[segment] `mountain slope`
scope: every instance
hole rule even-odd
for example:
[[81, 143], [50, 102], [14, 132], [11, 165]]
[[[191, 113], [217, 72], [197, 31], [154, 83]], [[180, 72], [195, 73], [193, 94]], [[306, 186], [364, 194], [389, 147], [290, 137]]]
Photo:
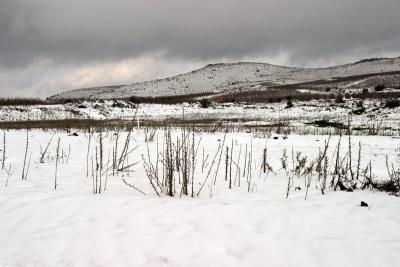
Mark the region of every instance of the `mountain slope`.
[[216, 64], [208, 65], [201, 69], [167, 78], [127, 85], [111, 86], [80, 89], [66, 92], [49, 97], [50, 100], [63, 99], [85, 98], [106, 99], [132, 97], [130, 96], [147, 97], [170, 96], [180, 95], [206, 93], [219, 93], [237, 89], [245, 89], [263, 84], [267, 84], [272, 86], [276, 85], [293, 84], [312, 81], [372, 73], [376, 73], [396, 71], [400, 71], [400, 58], [382, 58], [380, 59], [369, 59], [350, 64], [343, 65], [325, 68], [298, 68], [279, 66], [269, 64], [245, 62], [225, 64]]

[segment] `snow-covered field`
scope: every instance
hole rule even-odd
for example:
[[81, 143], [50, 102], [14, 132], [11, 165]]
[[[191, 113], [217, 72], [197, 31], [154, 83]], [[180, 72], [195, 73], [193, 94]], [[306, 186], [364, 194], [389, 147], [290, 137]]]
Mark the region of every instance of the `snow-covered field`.
[[[293, 177], [288, 200], [286, 196], [289, 175], [280, 167], [283, 150], [287, 150], [289, 170], [292, 165], [292, 153], [302, 152], [300, 158], [307, 156], [307, 165], [316, 158], [329, 136], [279, 136], [261, 136], [250, 133], [195, 133], [194, 138], [197, 149], [193, 188], [196, 197], [180, 196], [179, 174], [174, 172], [176, 192], [175, 197], [157, 197], [145, 173], [144, 162], [149, 162], [148, 151], [152, 162], [156, 165], [157, 149], [161, 153], [158, 160], [161, 165], [165, 131], [135, 130], [131, 134], [128, 151], [132, 151], [123, 164], [137, 163], [126, 172], [119, 172], [113, 176], [108, 155], [113, 153], [118, 136], [118, 156], [123, 152], [127, 133], [102, 133], [105, 169], [109, 170], [102, 175], [102, 194], [93, 194], [93, 185], [91, 159], [95, 159], [100, 145], [99, 134], [91, 136], [90, 151], [87, 158], [89, 136], [81, 131], [76, 137], [72, 133], [30, 130], [26, 164], [27, 173], [26, 180], [21, 179], [27, 138], [25, 131], [6, 131], [6, 170], [11, 166], [11, 176], [4, 170], [0, 170], [0, 266], [251, 266], [399, 266], [398, 253], [400, 249], [400, 203], [398, 198], [384, 193], [367, 190], [351, 192], [335, 192], [328, 186], [325, 196], [321, 194], [321, 184], [315, 172], [312, 176], [308, 197], [305, 201], [305, 177]], [[353, 155], [353, 170], [356, 166], [360, 141], [362, 154], [360, 165], [362, 171], [371, 161], [374, 180], [387, 180], [386, 157], [398, 168], [400, 140], [395, 137], [373, 136], [353, 136], [351, 140]], [[232, 190], [225, 178], [225, 148], [232, 150]], [[327, 155], [331, 174], [339, 137], [332, 135]], [[267, 161], [274, 171], [264, 174], [261, 170], [264, 148], [267, 148]], [[58, 139], [60, 138], [60, 156], [57, 173], [57, 189], [54, 189], [56, 168], [55, 156]], [[343, 136], [340, 153], [344, 160], [348, 151], [348, 138]], [[171, 133], [173, 143], [182, 136], [181, 130], [173, 129]], [[250, 164], [244, 163], [246, 144], [248, 152], [252, 151]], [[40, 158], [53, 134], [53, 138], [41, 164]], [[125, 184], [122, 179], [145, 193], [141, 193]], [[370, 207], [360, 207], [361, 200], [367, 202]], [[222, 151], [221, 161], [218, 167], [218, 150]], [[247, 174], [243, 175], [243, 166], [247, 166]], [[162, 166], [158, 172], [162, 178]], [[204, 183], [201, 193], [197, 194]]]
[[400, 130], [400, 107], [394, 108], [385, 108], [384, 100], [364, 100], [365, 111], [360, 114], [351, 114], [360, 108], [356, 105], [360, 100], [352, 99], [342, 104], [335, 104], [334, 101], [316, 100], [304, 102], [296, 101], [293, 108], [287, 109], [285, 103], [253, 104], [228, 103], [224, 104], [214, 104], [208, 108], [203, 108], [197, 103], [187, 103], [171, 105], [155, 104], [141, 104], [136, 106], [127, 101], [114, 101], [80, 102], [61, 105], [29, 106], [0, 106], [0, 121], [22, 121], [80, 119], [110, 120], [114, 119], [129, 120], [135, 119], [158, 122], [169, 119], [192, 121], [199, 121], [203, 120], [212, 121], [232, 120], [244, 122], [245, 125], [264, 125], [280, 123], [290, 126], [302, 127], [317, 120], [324, 120], [341, 123], [347, 125], [350, 114], [352, 127], [367, 128], [377, 123], [382, 128], [387, 128], [395, 132]]

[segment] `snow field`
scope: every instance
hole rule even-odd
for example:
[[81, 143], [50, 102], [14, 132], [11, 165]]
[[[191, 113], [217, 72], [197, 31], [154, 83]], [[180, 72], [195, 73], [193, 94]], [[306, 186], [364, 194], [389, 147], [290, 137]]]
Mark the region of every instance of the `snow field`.
[[[133, 130], [129, 148], [139, 147], [127, 157], [130, 163], [140, 161], [129, 172], [108, 177], [107, 190], [101, 194], [94, 195], [91, 174], [86, 178], [88, 135], [79, 131], [77, 137], [64, 132], [55, 132], [44, 161], [40, 164], [40, 151], [45, 148], [54, 132], [48, 131], [29, 131], [28, 159], [32, 154], [27, 180], [22, 182], [21, 175], [25, 151], [26, 131], [6, 131], [6, 166], [11, 165], [12, 174], [6, 186], [7, 173], [0, 170], [0, 266], [365, 266], [398, 266], [397, 255], [400, 248], [400, 204], [397, 198], [383, 193], [367, 191], [335, 192], [329, 189], [325, 195], [321, 195], [317, 179], [313, 178], [308, 198], [304, 200], [304, 178], [295, 178], [288, 200], [285, 198], [288, 179], [281, 167], [280, 159], [283, 149], [287, 150], [290, 160], [292, 147], [295, 153], [299, 151], [310, 160], [316, 157], [328, 136], [301, 136], [291, 135], [286, 139], [277, 135], [278, 139], [257, 137], [250, 133], [228, 133], [225, 137], [225, 145], [230, 147], [233, 139], [233, 160], [237, 159], [241, 147], [242, 154], [246, 145], [253, 150], [252, 179], [251, 189], [248, 193], [246, 179], [241, 175], [241, 186], [236, 182], [231, 190], [224, 180], [225, 172], [224, 151], [215, 186], [213, 184], [214, 168], [199, 197], [193, 198], [178, 195], [174, 198], [156, 196], [144, 172], [142, 157], [147, 158], [147, 149], [144, 130]], [[387, 179], [386, 156], [396, 164], [400, 140], [392, 137], [372, 136], [353, 136], [351, 140], [355, 162], [359, 142], [363, 143], [361, 165], [363, 169], [371, 160], [373, 172], [377, 179]], [[195, 133], [196, 144], [200, 142], [195, 175], [195, 192], [204, 181], [208, 169], [202, 172], [202, 150], [211, 160], [224, 139], [224, 133]], [[157, 145], [162, 152], [164, 131], [155, 131], [154, 140], [148, 145], [153, 163], [156, 157]], [[105, 161], [115, 142], [115, 132], [103, 133]], [[54, 191], [55, 162], [54, 158], [58, 137], [62, 156], [58, 168], [58, 186]], [[263, 150], [266, 146], [268, 162], [276, 173], [260, 174]], [[95, 157], [98, 134], [93, 134], [89, 158]], [[332, 157], [339, 138], [333, 135], [328, 155]], [[127, 133], [120, 133], [118, 152], [122, 151]], [[144, 195], [124, 184], [121, 178], [144, 191]], [[343, 155], [347, 152], [348, 140], [343, 136], [341, 150]], [[171, 132], [173, 142], [181, 136], [181, 130], [175, 129]], [[370, 204], [369, 208], [358, 207], [362, 200]], [[294, 186], [301, 186], [302, 190], [294, 192]]]
[[[186, 103], [173, 105], [151, 104], [142, 104], [137, 107], [113, 107], [113, 101], [95, 102], [86, 102], [74, 104], [47, 106], [13, 107], [0, 107], [0, 119], [4, 121], [21, 121], [79, 119], [86, 119], [107, 120], [114, 119], [129, 120], [135, 118], [159, 122], [170, 119], [182, 120], [183, 118], [187, 121], [204, 119], [209, 121], [234, 120], [243, 121], [248, 125], [252, 123], [261, 125], [266, 124], [286, 123], [290, 126], [303, 126], [308, 123], [318, 120], [325, 120], [333, 122], [339, 122], [347, 125], [350, 112], [356, 108], [356, 101], [349, 101], [342, 105], [333, 105], [325, 101], [295, 102], [294, 108], [286, 109], [286, 103], [260, 104], [249, 105], [228, 103], [221, 105], [216, 105], [206, 109], [202, 108], [196, 103], [190, 104]], [[399, 112], [400, 108], [389, 109], [385, 108], [376, 108], [382, 105], [381, 101], [373, 100], [367, 100], [363, 102], [367, 112], [360, 115], [351, 115], [351, 123], [352, 127], [368, 128], [372, 125], [379, 125], [383, 128], [388, 128], [395, 132], [400, 130]], [[120, 103], [126, 104], [122, 100]]]

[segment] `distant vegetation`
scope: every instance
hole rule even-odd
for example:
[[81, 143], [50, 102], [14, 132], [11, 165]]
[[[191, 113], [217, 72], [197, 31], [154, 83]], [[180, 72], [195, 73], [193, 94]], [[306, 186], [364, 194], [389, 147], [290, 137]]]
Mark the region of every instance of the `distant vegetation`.
[[398, 99], [389, 99], [391, 100], [387, 100], [385, 104], [385, 107], [390, 108], [395, 108], [400, 107], [400, 100]]
[[211, 104], [211, 102], [207, 99], [205, 98], [200, 100], [200, 104], [202, 108], [208, 108]]
[[71, 99], [49, 100], [45, 100], [38, 98], [23, 98], [17, 97], [19, 98], [0, 98], [0, 106], [26, 106], [45, 105], [64, 104], [68, 103], [75, 102], [83, 101], [83, 99]]
[[387, 87], [383, 84], [377, 84], [379, 85], [375, 86], [375, 91], [380, 92], [378, 91], [382, 91]]
[[46, 101], [42, 100], [38, 98], [0, 98], [0, 106], [7, 106], [18, 105], [22, 106], [37, 105], [41, 105], [46, 104]]
[[134, 103], [143, 103], [164, 104], [176, 104], [186, 102], [198, 102], [200, 97], [209, 96], [213, 94], [210, 92], [206, 92], [204, 93], [191, 94], [181, 95], [172, 96], [152, 97], [141, 97], [133, 96], [123, 100], [128, 100]]
[[[344, 95], [341, 93], [331, 91], [327, 92], [323, 91], [302, 92], [294, 89], [274, 89], [268, 88], [263, 90], [252, 90], [215, 95], [209, 95], [211, 93], [195, 94], [161, 97], [134, 97], [112, 100], [125, 100], [137, 104], [141, 103], [164, 104], [177, 104], [186, 102], [191, 103], [199, 102], [203, 108], [208, 108], [212, 102], [219, 103], [277, 103], [285, 101], [288, 105], [288, 108], [292, 107], [294, 101], [329, 100], [335, 100], [336, 103], [342, 103], [347, 99], [351, 98], [358, 99], [374, 99], [395, 100], [400, 98], [400, 91], [385, 91], [375, 90], [370, 92], [367, 90], [362, 90], [362, 92], [349, 92]], [[37, 98], [0, 98], [0, 106], [23, 106], [50, 105], [72, 103], [79, 103], [83, 101], [100, 101], [95, 99], [71, 99], [49, 100], [44, 100]], [[209, 97], [205, 100], [205, 96]]]

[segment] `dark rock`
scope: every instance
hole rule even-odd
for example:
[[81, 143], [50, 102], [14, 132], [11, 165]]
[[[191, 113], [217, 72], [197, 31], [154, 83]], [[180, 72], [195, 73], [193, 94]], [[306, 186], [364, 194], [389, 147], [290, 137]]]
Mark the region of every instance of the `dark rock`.
[[359, 206], [364, 207], [368, 207], [368, 204], [366, 202], [362, 201], [361, 200], [361, 205]]
[[273, 137], [274, 140], [278, 140], [280, 138], [276, 136]]
[[69, 135], [70, 136], [79, 136], [76, 132]]
[[112, 105], [113, 108], [124, 108], [127, 106], [123, 103], [118, 101], [114, 101]]

